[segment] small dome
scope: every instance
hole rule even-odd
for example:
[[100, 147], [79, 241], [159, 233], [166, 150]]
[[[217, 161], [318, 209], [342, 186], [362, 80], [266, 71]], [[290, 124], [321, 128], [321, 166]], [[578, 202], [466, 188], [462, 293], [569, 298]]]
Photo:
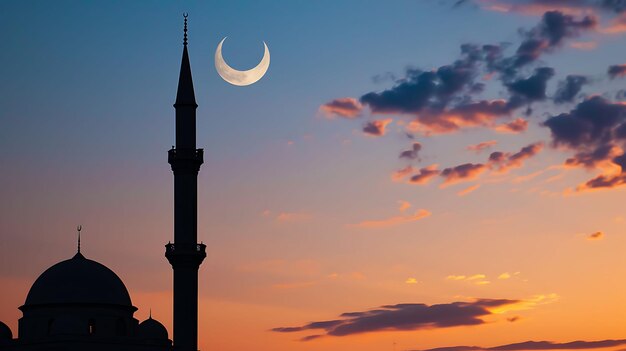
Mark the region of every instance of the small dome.
[[5, 324], [2, 322], [0, 322], [0, 344], [13, 339], [11, 338], [13, 338], [11, 329]]
[[31, 288], [27, 296], [24, 306], [51, 304], [64, 304], [87, 303], [120, 305], [132, 307], [130, 296], [125, 286], [119, 277], [107, 267], [95, 261], [87, 259], [78, 252], [73, 258], [55, 264], [40, 275]]
[[150, 317], [144, 321], [139, 324], [138, 334], [140, 338], [148, 340], [168, 340], [168, 332], [166, 328], [162, 324], [156, 320]]

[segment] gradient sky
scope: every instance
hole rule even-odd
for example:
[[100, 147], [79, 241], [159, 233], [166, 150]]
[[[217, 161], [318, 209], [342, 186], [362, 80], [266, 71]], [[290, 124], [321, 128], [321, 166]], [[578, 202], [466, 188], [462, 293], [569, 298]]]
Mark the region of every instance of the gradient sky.
[[[0, 319], [17, 332], [18, 309], [34, 281], [46, 268], [75, 254], [77, 224], [83, 225], [82, 253], [114, 270], [126, 283], [141, 321], [151, 313], [171, 330], [171, 268], [164, 256], [164, 244], [173, 239], [173, 180], [166, 153], [174, 141], [174, 100], [182, 49], [182, 12], [189, 12], [189, 49], [198, 106], [198, 144], [205, 149], [205, 162], [199, 176], [199, 238], [206, 243], [208, 256], [200, 270], [200, 350], [415, 350], [459, 346], [490, 347], [533, 340], [560, 343], [583, 340], [573, 345], [523, 344], [506, 350], [597, 348], [616, 350], [626, 346], [626, 213], [624, 207], [626, 172], [622, 172], [626, 114], [626, 34], [626, 4], [613, 0], [534, 0], [286, 1], [89, 1], [0, 1], [0, 246]], [[226, 35], [223, 54], [230, 66], [244, 70], [254, 66], [262, 56], [264, 40], [271, 51], [271, 65], [265, 77], [250, 87], [234, 87], [218, 77], [213, 65], [214, 49]], [[491, 60], [484, 45], [498, 52]], [[584, 343], [609, 339], [619, 341], [601, 344]], [[475, 56], [461, 55], [462, 45]], [[432, 83], [430, 91], [417, 82]]]

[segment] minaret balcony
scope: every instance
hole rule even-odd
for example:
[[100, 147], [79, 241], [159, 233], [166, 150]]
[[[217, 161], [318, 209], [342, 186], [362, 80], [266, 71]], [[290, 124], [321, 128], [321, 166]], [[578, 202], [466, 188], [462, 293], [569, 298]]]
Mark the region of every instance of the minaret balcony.
[[198, 267], [206, 256], [206, 245], [201, 243], [169, 243], [165, 245], [166, 249], [165, 256], [173, 266], [180, 264], [190, 264]]
[[198, 172], [203, 162], [203, 149], [179, 149], [173, 148], [168, 151], [168, 163], [170, 163], [173, 171], [175, 172], [179, 170], [183, 171], [188, 170]]

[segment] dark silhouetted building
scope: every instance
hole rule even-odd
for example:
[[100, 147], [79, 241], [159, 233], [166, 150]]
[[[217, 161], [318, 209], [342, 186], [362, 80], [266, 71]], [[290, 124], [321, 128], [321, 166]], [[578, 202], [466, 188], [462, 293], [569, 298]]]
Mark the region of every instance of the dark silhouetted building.
[[163, 351], [172, 349], [166, 328], [156, 320], [150, 318], [140, 323], [132, 316], [137, 309], [132, 304], [130, 296], [124, 284], [116, 274], [104, 265], [86, 258], [79, 252], [70, 259], [57, 263], [42, 273], [32, 286], [23, 305], [19, 307], [23, 314], [18, 323], [18, 337], [13, 339], [10, 329], [0, 322], [0, 350], [18, 350], [22, 351], [41, 350], [59, 351], [64, 350], [118, 350], [122, 351], [139, 350]]
[[116, 274], [104, 265], [84, 257], [80, 251], [80, 240], [78, 250], [74, 257], [54, 265], [41, 274], [32, 286], [23, 306], [19, 307], [23, 314], [18, 323], [18, 334], [15, 339], [9, 327], [0, 321], [0, 350], [23, 351], [45, 350], [54, 351], [105, 351], [171, 351], [196, 351], [198, 335], [198, 268], [206, 256], [204, 243], [197, 243], [197, 175], [203, 160], [203, 149], [196, 149], [196, 105], [187, 47], [187, 19], [185, 14], [184, 45], [176, 101], [174, 105], [176, 112], [176, 147], [168, 151], [168, 160], [174, 174], [174, 243], [167, 243], [165, 255], [174, 271], [173, 312], [174, 343], [169, 339], [167, 330], [161, 323], [151, 317], [140, 323], [133, 316], [137, 308], [132, 305], [130, 296], [124, 284]]

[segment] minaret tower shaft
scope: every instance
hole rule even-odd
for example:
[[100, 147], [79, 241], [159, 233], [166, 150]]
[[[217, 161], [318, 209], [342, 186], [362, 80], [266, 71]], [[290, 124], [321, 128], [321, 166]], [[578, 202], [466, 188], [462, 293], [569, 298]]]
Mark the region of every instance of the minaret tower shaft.
[[173, 267], [173, 343], [175, 351], [197, 351], [198, 329], [198, 268], [206, 256], [206, 245], [197, 243], [197, 176], [203, 161], [203, 149], [196, 149], [196, 104], [187, 46], [187, 17], [185, 13], [183, 50], [181, 66], [176, 99], [174, 106], [175, 110], [176, 146], [168, 151], [168, 160], [174, 174], [174, 243], [167, 243], [165, 256]]

